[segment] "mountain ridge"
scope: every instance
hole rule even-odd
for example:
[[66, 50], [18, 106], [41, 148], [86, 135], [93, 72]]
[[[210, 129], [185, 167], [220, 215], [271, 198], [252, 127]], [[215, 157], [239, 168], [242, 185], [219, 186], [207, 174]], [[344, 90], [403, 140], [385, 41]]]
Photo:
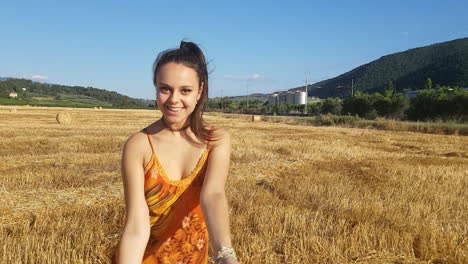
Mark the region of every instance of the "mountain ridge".
[[[395, 87], [396, 91], [401, 92], [405, 89], [416, 89], [423, 88], [427, 78], [431, 78], [433, 85], [459, 86], [462, 87], [468, 86], [468, 37], [437, 43], [426, 46], [413, 48], [403, 51], [385, 55], [376, 60], [370, 62], [359, 66], [351, 70], [332, 78], [315, 83], [309, 86], [309, 96], [330, 97], [342, 97], [350, 95], [352, 80], [354, 80], [354, 91], [358, 90], [371, 93], [376, 92], [383, 92], [389, 85], [391, 81]], [[288, 89], [295, 90], [304, 89], [305, 86]]]

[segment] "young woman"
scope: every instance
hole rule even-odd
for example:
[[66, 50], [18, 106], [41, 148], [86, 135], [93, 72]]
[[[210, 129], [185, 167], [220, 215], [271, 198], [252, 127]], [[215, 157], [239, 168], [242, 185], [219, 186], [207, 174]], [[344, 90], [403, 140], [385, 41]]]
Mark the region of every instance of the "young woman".
[[112, 258], [114, 263], [191, 263], [195, 264], [208, 262], [208, 248], [210, 240], [214, 254], [211, 258], [217, 263], [238, 264], [231, 242], [229, 227], [228, 207], [225, 192], [225, 184], [230, 161], [231, 141], [229, 133], [222, 128], [207, 124], [203, 119], [203, 114], [208, 97], [208, 75], [205, 57], [199, 47], [195, 43], [182, 41], [178, 49], [166, 50], [158, 55], [153, 68], [153, 80], [156, 90], [158, 107], [163, 117], [129, 138], [124, 145], [122, 157], [122, 171], [126, 208], [126, 220], [119, 244], [115, 248]]

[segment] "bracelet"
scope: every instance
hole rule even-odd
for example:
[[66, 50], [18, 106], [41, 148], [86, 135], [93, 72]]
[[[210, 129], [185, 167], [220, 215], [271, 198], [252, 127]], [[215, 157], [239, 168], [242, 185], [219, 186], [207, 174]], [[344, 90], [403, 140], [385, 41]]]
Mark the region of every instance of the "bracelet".
[[222, 246], [220, 250], [218, 251], [216, 256], [214, 256], [210, 257], [210, 260], [216, 263], [218, 263], [218, 261], [231, 257], [238, 261], [237, 256], [233, 248], [231, 247]]

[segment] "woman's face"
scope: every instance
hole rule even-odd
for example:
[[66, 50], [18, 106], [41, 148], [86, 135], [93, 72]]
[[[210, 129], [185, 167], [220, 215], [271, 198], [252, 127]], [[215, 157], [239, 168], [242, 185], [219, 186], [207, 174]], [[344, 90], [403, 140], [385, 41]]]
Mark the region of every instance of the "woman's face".
[[167, 123], [174, 124], [183, 124], [193, 111], [201, 94], [201, 90], [199, 86], [199, 80], [195, 70], [182, 64], [172, 62], [162, 65], [156, 77], [157, 95], [157, 103], [158, 107], [162, 112]]

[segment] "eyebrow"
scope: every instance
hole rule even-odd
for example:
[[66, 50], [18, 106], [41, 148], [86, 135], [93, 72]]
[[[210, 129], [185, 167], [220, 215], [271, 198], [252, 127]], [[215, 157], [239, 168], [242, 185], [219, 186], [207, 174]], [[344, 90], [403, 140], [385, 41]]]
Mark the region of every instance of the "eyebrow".
[[[165, 83], [160, 82], [158, 86], [167, 86], [173, 88], [173, 87]], [[183, 85], [185, 86], [181, 86], [181, 88], [192, 88], [193, 90], [193, 86], [187, 85]]]

